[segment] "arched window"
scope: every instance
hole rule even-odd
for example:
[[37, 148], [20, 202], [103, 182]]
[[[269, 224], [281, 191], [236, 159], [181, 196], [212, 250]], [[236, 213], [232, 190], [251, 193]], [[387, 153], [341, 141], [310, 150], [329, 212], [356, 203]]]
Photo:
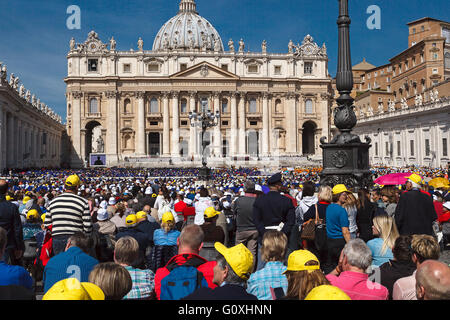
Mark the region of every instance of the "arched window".
[[156, 98], [152, 98], [150, 101], [150, 113], [158, 113], [158, 100]]
[[256, 113], [257, 111], [257, 107], [256, 100], [255, 98], [251, 98], [249, 102], [249, 113]]
[[93, 114], [94, 113], [98, 113], [98, 102], [96, 98], [92, 98], [91, 100], [90, 98], [89, 107], [89, 113]]
[[131, 113], [131, 104], [130, 99], [125, 99], [124, 104], [124, 113], [126, 114]]
[[222, 102], [222, 113], [228, 113], [228, 101], [227, 99], [223, 99]]
[[450, 69], [450, 52], [446, 52], [445, 55], [445, 60], [444, 65], [445, 63], [445, 69]]
[[307, 99], [305, 102], [305, 113], [308, 114], [312, 114], [313, 112], [313, 104], [311, 99]]
[[185, 99], [181, 99], [181, 105], [180, 112], [183, 113], [187, 113], [187, 100]]
[[277, 99], [275, 102], [275, 113], [283, 113], [282, 104], [280, 99]]

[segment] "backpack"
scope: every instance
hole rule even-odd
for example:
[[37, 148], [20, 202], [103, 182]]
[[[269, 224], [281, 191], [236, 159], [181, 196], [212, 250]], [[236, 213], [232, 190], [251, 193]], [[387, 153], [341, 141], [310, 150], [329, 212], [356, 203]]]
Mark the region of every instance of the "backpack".
[[182, 265], [172, 264], [166, 267], [170, 273], [161, 280], [161, 289], [160, 300], [179, 300], [189, 295], [199, 288], [204, 287], [208, 287], [208, 283], [201, 272], [196, 268], [205, 262], [197, 258], [192, 258]]

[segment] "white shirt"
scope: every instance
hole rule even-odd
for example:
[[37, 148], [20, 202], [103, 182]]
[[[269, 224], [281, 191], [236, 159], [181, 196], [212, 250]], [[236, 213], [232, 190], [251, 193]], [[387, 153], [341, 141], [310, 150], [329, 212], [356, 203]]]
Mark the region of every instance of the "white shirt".
[[196, 213], [194, 220], [194, 224], [200, 225], [204, 224], [204, 211], [209, 207], [214, 206], [214, 205], [212, 201], [209, 197], [200, 197], [199, 199], [194, 205]]

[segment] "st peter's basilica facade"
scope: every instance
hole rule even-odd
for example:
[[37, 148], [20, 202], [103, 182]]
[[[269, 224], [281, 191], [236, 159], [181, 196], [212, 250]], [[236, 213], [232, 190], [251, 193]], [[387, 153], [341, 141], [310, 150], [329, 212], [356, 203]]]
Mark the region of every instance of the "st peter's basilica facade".
[[195, 0], [181, 0], [178, 14], [163, 25], [154, 40], [152, 50], [144, 50], [144, 41], [139, 37], [136, 50], [118, 51], [113, 37], [105, 44], [96, 32], [91, 31], [84, 43], [78, 43], [72, 38], [68, 55], [68, 74], [65, 80], [67, 87], [67, 132], [72, 144], [71, 166], [83, 166], [91, 153], [104, 153], [107, 166], [119, 165], [164, 166], [170, 163], [189, 166], [199, 164], [202, 153], [201, 129], [190, 124], [189, 112], [200, 113], [207, 110], [220, 114], [217, 126], [208, 130], [204, 138], [209, 144], [205, 151], [209, 162], [216, 166], [228, 164], [243, 165], [256, 161], [269, 164], [274, 161], [285, 161], [294, 165], [302, 156], [309, 159], [321, 159], [320, 138], [330, 136], [330, 110], [333, 92], [327, 66], [328, 58], [325, 45], [319, 47], [310, 35], [306, 35], [299, 45], [289, 41], [286, 53], [268, 53], [266, 40], [262, 42], [261, 52], [248, 52], [242, 39], [238, 41], [228, 40], [226, 49], [218, 32], [206, 19], [198, 15]]

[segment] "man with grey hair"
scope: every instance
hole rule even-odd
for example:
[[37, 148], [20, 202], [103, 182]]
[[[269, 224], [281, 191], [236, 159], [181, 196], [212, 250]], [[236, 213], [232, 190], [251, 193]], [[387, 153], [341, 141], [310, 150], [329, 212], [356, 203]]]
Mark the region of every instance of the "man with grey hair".
[[436, 260], [426, 260], [418, 267], [416, 275], [416, 294], [418, 300], [450, 300], [450, 268], [445, 264]]
[[244, 184], [244, 195], [236, 199], [232, 204], [231, 209], [236, 219], [236, 234], [235, 243], [236, 245], [242, 243], [248, 248], [255, 258], [256, 258], [258, 247], [258, 231], [253, 221], [253, 205], [257, 196], [255, 189], [255, 183], [251, 180], [247, 180]]
[[376, 282], [369, 281], [369, 276], [365, 271], [371, 266], [372, 260], [372, 256], [371, 251], [364, 241], [360, 239], [353, 239], [348, 242], [342, 251], [339, 259], [339, 263], [335, 270], [326, 276], [332, 285], [342, 289], [353, 300], [387, 300], [389, 296], [388, 289]]

